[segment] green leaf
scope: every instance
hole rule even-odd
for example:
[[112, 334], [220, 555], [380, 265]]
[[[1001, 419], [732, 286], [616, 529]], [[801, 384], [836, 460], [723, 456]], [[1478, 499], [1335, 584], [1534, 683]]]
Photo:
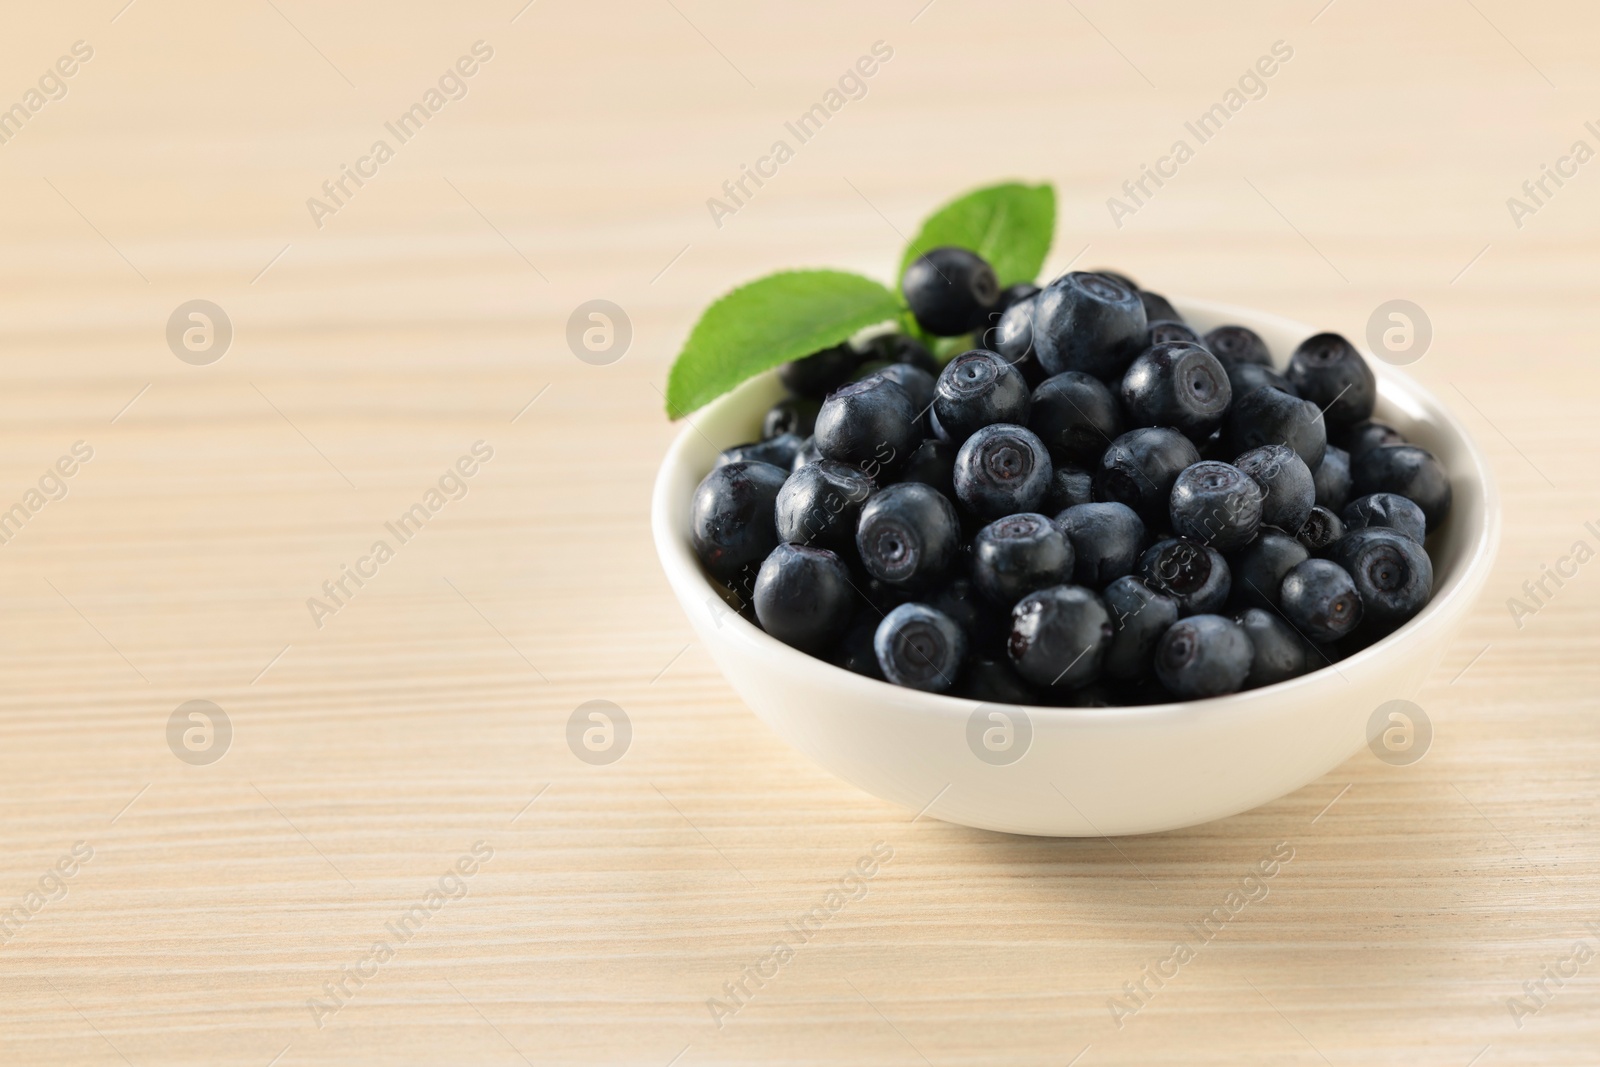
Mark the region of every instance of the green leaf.
[[1048, 183], [1031, 186], [1014, 182], [979, 188], [946, 204], [929, 216], [903, 253], [898, 276], [903, 277], [906, 267], [921, 254], [940, 246], [959, 246], [975, 251], [993, 266], [1001, 286], [1035, 281], [1052, 244], [1055, 221], [1055, 193]]
[[898, 317], [902, 307], [898, 294], [867, 277], [834, 269], [778, 272], [739, 287], [713, 303], [701, 316], [669, 372], [666, 401], [668, 415], [674, 419], [697, 409], [760, 372], [842, 342], [862, 328]]

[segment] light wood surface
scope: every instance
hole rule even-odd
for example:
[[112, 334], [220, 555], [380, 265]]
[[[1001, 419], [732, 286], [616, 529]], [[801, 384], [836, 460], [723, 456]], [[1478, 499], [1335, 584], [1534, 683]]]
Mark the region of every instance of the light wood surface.
[[[1505, 201], [1593, 132], [1600, 21], [1580, 1], [1186, 3], [742, 5], [705, 0], [429, 4], [76, 0], [13, 12], [0, 39], [0, 106], [24, 95], [80, 39], [94, 54], [0, 146], [0, 510], [12, 506], [79, 440], [94, 452], [0, 549], [0, 910], [24, 907], [0, 948], [0, 1062], [22, 1064], [669, 1063], [1590, 1064], [1600, 1053], [1598, 826], [1600, 562], [1585, 565], [1518, 628], [1505, 603], [1599, 521], [1594, 420], [1599, 161], [1586, 163], [1517, 227]], [[1300, 792], [1240, 817], [1182, 832], [1120, 841], [1024, 840], [948, 826], [863, 796], [786, 749], [739, 703], [695, 643], [657, 568], [647, 531], [647, 487], [670, 435], [659, 395], [671, 357], [702, 305], [734, 283], [786, 265], [838, 265], [886, 277], [920, 216], [960, 188], [1012, 175], [1057, 183], [1062, 215], [1050, 266], [1117, 266], [1157, 289], [1274, 310], [1359, 337], [1383, 300], [1416, 300], [1436, 332], [1414, 373], [1453, 404], [1492, 457], [1507, 505], [1506, 543], [1482, 604], [1420, 700], [1437, 732], [1426, 759], [1400, 769], [1363, 754]], [[894, 55], [737, 213], [715, 226], [705, 204], [881, 40]], [[1278, 41], [1294, 56], [1119, 229], [1105, 205]], [[319, 228], [306, 205], [481, 39], [494, 55]], [[1120, 1029], [1108, 1007], [1281, 842], [1294, 857]], [[878, 841], [894, 856], [719, 1028], [707, 1003], [759, 962]], [[581, 363], [564, 340], [572, 309], [600, 297], [626, 308], [634, 339], [619, 363]], [[167, 348], [168, 315], [193, 298], [224, 307], [235, 337], [219, 362], [189, 366]], [[595, 698], [625, 708], [634, 736], [621, 761], [590, 767], [566, 746], [568, 716]], [[224, 708], [234, 733], [223, 759], [191, 766], [167, 747], [168, 717], [192, 699]], [[407, 544], [385, 531], [480, 440], [494, 454]], [[395, 554], [319, 629], [306, 602], [382, 538]], [[478, 843], [493, 854], [404, 943], [387, 931]], [[1507, 1008], [1582, 941], [1585, 959], [1534, 1015]], [[307, 1006], [344, 967], [369, 973], [335, 1014]]]

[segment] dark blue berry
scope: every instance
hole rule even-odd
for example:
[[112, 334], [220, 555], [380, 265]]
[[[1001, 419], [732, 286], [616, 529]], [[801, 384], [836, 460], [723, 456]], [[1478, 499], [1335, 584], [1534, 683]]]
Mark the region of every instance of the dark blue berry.
[[1040, 292], [1040, 286], [1027, 282], [1018, 282], [1004, 288], [1001, 292], [998, 304], [999, 309], [1003, 311], [1032, 298]]
[[1229, 414], [1229, 430], [1235, 454], [1268, 444], [1288, 444], [1313, 471], [1321, 463], [1326, 449], [1326, 429], [1320, 410], [1316, 404], [1269, 387], [1262, 387], [1236, 398]]
[[888, 378], [874, 377], [864, 381], [848, 383], [835, 391], [822, 404], [815, 427], [814, 440], [821, 455], [826, 458], [853, 465], [875, 477], [879, 471], [891, 471], [903, 463], [922, 438], [916, 410], [904, 389]]
[[1075, 561], [1072, 580], [1078, 584], [1097, 589], [1132, 572], [1145, 545], [1146, 532], [1144, 523], [1130, 507], [1116, 502], [1092, 502], [1072, 506], [1058, 513], [1054, 521], [1071, 544]]
[[947, 246], [933, 249], [920, 256], [909, 265], [902, 280], [902, 291], [907, 304], [922, 329], [935, 336], [955, 336], [967, 333], [986, 325], [987, 316], [999, 300], [1000, 288], [992, 267], [969, 249]]
[[1292, 449], [1285, 445], [1265, 445], [1242, 453], [1234, 460], [1234, 464], [1255, 480], [1262, 490], [1262, 523], [1293, 534], [1303, 526], [1315, 502], [1315, 484], [1311, 470]]
[[1103, 658], [1114, 633], [1106, 606], [1094, 592], [1079, 586], [1059, 585], [1031, 593], [1014, 606], [1008, 653], [1019, 674], [1034, 685], [1075, 688], [1090, 683], [1099, 676]]
[[981, 349], [975, 349], [959, 355], [948, 364], [938, 378], [932, 402], [939, 424], [949, 439], [958, 444], [983, 427], [999, 423], [1026, 425], [1030, 406], [1030, 391], [1022, 374], [997, 353]]
[[1231, 574], [1224, 557], [1215, 549], [1181, 538], [1169, 538], [1155, 543], [1140, 556], [1135, 572], [1150, 588], [1173, 598], [1178, 604], [1180, 616], [1216, 612], [1227, 601], [1231, 587]]
[[1258, 388], [1268, 386], [1293, 396], [1298, 396], [1297, 391], [1281, 374], [1269, 367], [1254, 363], [1236, 362], [1222, 364], [1235, 397], [1242, 397]]
[[875, 578], [902, 588], [923, 588], [945, 575], [956, 559], [960, 534], [958, 518], [952, 504], [932, 487], [915, 481], [890, 485], [872, 496], [862, 507], [855, 542], [864, 568]]
[[1121, 381], [1120, 397], [1128, 419], [1136, 425], [1174, 427], [1197, 442], [1205, 440], [1221, 423], [1232, 400], [1232, 387], [1221, 365], [1213, 355], [1201, 345], [1179, 341], [1154, 346], [1137, 357], [1128, 368]]
[[1074, 557], [1073, 547], [1059, 528], [1044, 515], [1035, 513], [1020, 513], [996, 520], [979, 530], [973, 541], [972, 580], [979, 590], [994, 603], [1008, 607], [1029, 593], [1068, 581], [1073, 573]]
[[786, 469], [791, 468], [798, 453], [805, 442], [796, 434], [790, 433], [756, 442], [752, 442], [734, 446], [723, 451], [716, 462], [720, 465], [736, 462], [760, 462], [782, 467]]
[[1385, 627], [1395, 625], [1412, 617], [1427, 603], [1432, 589], [1433, 572], [1430, 558], [1422, 546], [1394, 530], [1380, 527], [1369, 528], [1348, 533], [1328, 548], [1328, 557], [1349, 572], [1361, 599], [1366, 617]]
[[1106, 676], [1121, 680], [1139, 680], [1149, 674], [1157, 641], [1179, 617], [1178, 605], [1172, 598], [1153, 590], [1139, 578], [1130, 575], [1118, 578], [1107, 585], [1102, 595], [1113, 625], [1113, 638], [1104, 658], [1103, 669]]
[[820, 401], [814, 398], [786, 397], [775, 404], [764, 416], [762, 434], [763, 440], [793, 433], [804, 439], [809, 437], [813, 432], [816, 416], [820, 408]]
[[855, 535], [861, 507], [875, 489], [874, 481], [856, 468], [830, 460], [820, 460], [792, 473], [777, 495], [775, 515], [777, 534], [782, 541], [829, 549], [847, 558], [853, 557]]
[[1318, 505], [1313, 507], [1306, 520], [1296, 534], [1296, 539], [1312, 553], [1320, 554], [1330, 545], [1344, 535], [1345, 529], [1342, 520], [1328, 508]]
[[1272, 368], [1272, 359], [1268, 347], [1258, 334], [1246, 327], [1231, 324], [1217, 327], [1206, 334], [1201, 342], [1225, 366], [1245, 364]]
[[1180, 342], [1200, 344], [1200, 336], [1191, 328], [1181, 321], [1161, 320], [1150, 320], [1146, 337], [1146, 349], [1163, 343]]
[[952, 687], [961, 669], [966, 653], [966, 638], [961, 629], [947, 616], [926, 604], [908, 603], [896, 608], [883, 618], [876, 632], [874, 643], [879, 665], [886, 679], [894, 684], [931, 692], [941, 692]]
[[1184, 320], [1167, 298], [1155, 292], [1140, 289], [1138, 293], [1141, 304], [1146, 314], [1147, 321], [1164, 321], [1182, 323]]
[[1337, 513], [1341, 511], [1348, 500], [1352, 482], [1349, 454], [1342, 449], [1330, 444], [1326, 449], [1322, 462], [1314, 468], [1315, 504]]
[[1395, 493], [1416, 503], [1424, 515], [1428, 529], [1437, 529], [1449, 514], [1452, 498], [1451, 483], [1442, 465], [1428, 450], [1412, 445], [1387, 445], [1368, 450], [1358, 457], [1352, 457], [1353, 492], [1360, 496], [1376, 493]]
[[997, 317], [995, 323], [982, 333], [980, 340], [983, 347], [996, 352], [1010, 364], [1019, 370], [1031, 387], [1036, 386], [1047, 376], [1034, 351], [1032, 336], [1032, 327], [1035, 298], [1031, 296], [1014, 304]]
[[1419, 544], [1424, 543], [1427, 525], [1424, 515], [1420, 507], [1408, 498], [1393, 493], [1381, 492], [1357, 498], [1346, 505], [1342, 516], [1345, 530], [1351, 531], [1372, 527], [1383, 527], [1393, 529]]
[[1287, 680], [1311, 670], [1313, 653], [1303, 638], [1277, 614], [1258, 608], [1249, 608], [1240, 615], [1237, 621], [1251, 641], [1254, 652], [1251, 668], [1244, 682], [1244, 688], [1255, 688]]
[[1158, 641], [1154, 659], [1156, 675], [1163, 685], [1176, 696], [1183, 699], [1209, 698], [1236, 692], [1243, 686], [1253, 664], [1254, 647], [1243, 627], [1228, 618], [1213, 614], [1199, 614], [1180, 619], [1170, 627]]
[[1353, 632], [1361, 620], [1363, 604], [1351, 575], [1342, 567], [1328, 559], [1312, 558], [1297, 565], [1286, 574], [1280, 588], [1280, 609], [1289, 622], [1312, 640], [1325, 643], [1337, 640]]
[[874, 645], [875, 632], [882, 616], [869, 607], [862, 607], [857, 613], [833, 653], [832, 662], [836, 665], [852, 672], [880, 680], [885, 680], [878, 662]]
[[1233, 594], [1240, 603], [1272, 610], [1278, 610], [1280, 589], [1284, 577], [1293, 567], [1309, 558], [1308, 548], [1295, 538], [1275, 530], [1265, 530], [1256, 540], [1229, 558]]
[[1201, 460], [1193, 442], [1176, 430], [1159, 427], [1146, 427], [1127, 432], [1113, 440], [1102, 455], [1094, 480], [1094, 494], [1097, 499], [1124, 503], [1137, 512], [1148, 525], [1162, 526], [1167, 522], [1170, 496], [1173, 486], [1182, 470]]
[[1108, 387], [1098, 379], [1080, 372], [1067, 372], [1049, 377], [1034, 390], [1028, 424], [1050, 451], [1053, 463], [1066, 465], [1094, 463], [1112, 440], [1123, 432], [1123, 418], [1117, 400]]
[[1040, 505], [1041, 511], [1048, 514], [1056, 514], [1067, 508], [1092, 501], [1092, 476], [1089, 471], [1075, 467], [1053, 466], [1051, 483]]
[[1181, 537], [1224, 552], [1244, 546], [1255, 538], [1262, 522], [1263, 498], [1261, 487], [1253, 478], [1235, 466], [1217, 461], [1201, 461], [1183, 470], [1175, 481], [1170, 499], [1171, 528]]
[[1033, 344], [1040, 363], [1052, 375], [1071, 370], [1080, 371], [1108, 381], [1117, 379], [1143, 348], [1149, 323], [1136, 289], [1102, 274], [1072, 272], [1054, 280], [1034, 298]]
[[1347, 452], [1350, 461], [1372, 449], [1389, 445], [1399, 445], [1409, 443], [1400, 431], [1386, 423], [1375, 420], [1368, 419], [1346, 428], [1337, 433], [1336, 438]]
[[807, 465], [818, 461], [822, 458], [816, 446], [814, 437], [807, 437], [796, 454], [790, 469], [795, 472]]
[[788, 391], [798, 396], [819, 399], [850, 380], [862, 358], [849, 344], [840, 344], [805, 357], [782, 365], [778, 369], [778, 378]]
[[1036, 435], [1020, 425], [997, 424], [983, 427], [969, 437], [958, 451], [954, 473], [955, 495], [978, 518], [990, 519], [1037, 509], [1049, 486], [1052, 474], [1052, 465], [1045, 447]]
[[999, 607], [981, 594], [972, 579], [959, 577], [944, 583], [927, 601], [933, 607], [946, 614], [959, 625], [967, 636], [970, 649], [1003, 652], [1010, 625], [1009, 605]]
[[756, 615], [763, 629], [786, 644], [808, 651], [817, 651], [836, 641], [855, 610], [857, 599], [847, 568], [835, 552], [802, 545], [779, 544], [761, 566], [755, 585], [753, 598]]
[[949, 441], [936, 438], [926, 438], [912, 453], [898, 475], [898, 482], [921, 482], [931, 486], [947, 497], [954, 497], [953, 471], [957, 447]]
[[782, 468], [759, 462], [736, 462], [715, 467], [698, 485], [691, 503], [691, 539], [699, 560], [713, 577], [725, 582], [734, 580], [744, 568], [762, 563], [779, 542], [775, 524], [775, 501], [789, 473]]
[[876, 335], [866, 342], [863, 354], [866, 360], [891, 364], [907, 364], [915, 367], [935, 378], [939, 372], [939, 364], [924, 344], [907, 334], [895, 332]]
[[1009, 661], [1002, 657], [980, 656], [970, 656], [956, 687], [956, 693], [961, 697], [986, 703], [1021, 704], [1034, 704], [1038, 698], [1032, 687], [1019, 675]]
[[1335, 333], [1321, 333], [1305, 340], [1297, 347], [1286, 369], [1286, 376], [1302, 397], [1322, 407], [1326, 422], [1333, 427], [1348, 426], [1371, 417], [1377, 395], [1376, 377], [1364, 359], [1349, 341]]
[[906, 393], [917, 413], [925, 413], [933, 402], [936, 385], [935, 376], [915, 365], [908, 363], [883, 364], [870, 375], [887, 378], [900, 386]]

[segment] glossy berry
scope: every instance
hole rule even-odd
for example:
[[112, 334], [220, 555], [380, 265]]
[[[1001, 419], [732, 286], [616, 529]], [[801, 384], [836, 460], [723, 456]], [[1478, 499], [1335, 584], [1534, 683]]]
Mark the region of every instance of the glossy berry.
[[1217, 550], [1180, 538], [1168, 538], [1151, 545], [1140, 557], [1134, 573], [1150, 588], [1173, 598], [1178, 604], [1180, 617], [1219, 611], [1228, 598], [1232, 583], [1231, 573], [1225, 559]]
[[1114, 633], [1106, 606], [1094, 592], [1079, 586], [1059, 585], [1028, 594], [1012, 610], [1012, 627], [1008, 642], [1008, 655], [1022, 677], [1036, 686], [1076, 688], [1094, 681], [1100, 674], [1102, 660]]
[[1232, 388], [1221, 365], [1213, 355], [1200, 345], [1186, 342], [1171, 342], [1153, 347], [1136, 358], [1128, 368], [1121, 381], [1120, 398], [1130, 421], [1136, 425], [1174, 427], [1197, 442], [1205, 440], [1222, 422], [1233, 397]]
[[1036, 510], [1050, 484], [1052, 465], [1045, 447], [1035, 434], [1019, 425], [996, 424], [983, 427], [969, 437], [958, 451], [954, 472], [954, 482], [957, 499], [977, 518], [992, 519], [1015, 513]]
[[1093, 502], [1074, 505], [1058, 513], [1054, 521], [1071, 544], [1075, 561], [1072, 581], [1096, 590], [1132, 572], [1145, 545], [1146, 535], [1145, 524], [1131, 508], [1116, 502]]
[[778, 367], [778, 378], [789, 392], [798, 396], [820, 399], [850, 379], [861, 361], [860, 355], [847, 344], [840, 344]]
[[790, 433], [756, 442], [737, 445], [723, 451], [717, 461], [719, 465], [735, 462], [759, 462], [787, 468], [791, 467], [797, 454], [805, 442], [796, 434]]
[[1351, 531], [1372, 527], [1390, 528], [1420, 544], [1424, 543], [1426, 532], [1426, 521], [1420, 506], [1408, 499], [1393, 493], [1381, 492], [1357, 498], [1346, 505], [1342, 515], [1345, 530]]
[[1428, 450], [1412, 445], [1388, 445], [1372, 449], [1352, 459], [1353, 492], [1360, 496], [1376, 493], [1394, 493], [1414, 501], [1425, 515], [1427, 529], [1437, 529], [1449, 514], [1452, 497], [1451, 483], [1442, 465]]
[[822, 458], [816, 446], [814, 437], [807, 437], [796, 454], [790, 469], [796, 471], [809, 464], [816, 462]]
[[1183, 470], [1175, 481], [1170, 500], [1171, 527], [1179, 536], [1221, 551], [1229, 551], [1243, 546], [1255, 538], [1262, 521], [1263, 497], [1260, 485], [1242, 470], [1229, 464], [1216, 461], [1201, 461]]
[[1075, 467], [1053, 466], [1051, 483], [1040, 505], [1040, 510], [1047, 514], [1057, 514], [1067, 508], [1092, 501], [1092, 476], [1089, 471]]
[[1409, 443], [1400, 431], [1388, 424], [1380, 421], [1369, 419], [1342, 429], [1337, 435], [1337, 440], [1348, 453], [1351, 460], [1375, 448], [1390, 445], [1397, 445]]
[[1036, 702], [1037, 697], [1032, 687], [1016, 671], [1007, 658], [972, 655], [969, 659], [957, 683], [955, 692], [961, 697], [986, 703], [1031, 704]]
[[1119, 379], [1129, 363], [1140, 353], [1149, 327], [1145, 309], [1135, 289], [1101, 274], [1072, 272], [1054, 280], [1034, 298], [1033, 344], [1039, 362], [1052, 375], [1071, 370], [1080, 371], [1108, 381]]
[[1124, 431], [1121, 408], [1110, 389], [1098, 379], [1084, 373], [1068, 371], [1048, 378], [1033, 391], [1027, 425], [1041, 438], [1056, 464], [1091, 464], [1097, 461], [1109, 443]]
[[882, 619], [875, 634], [874, 645], [880, 667], [886, 679], [894, 684], [931, 692], [942, 692], [952, 687], [959, 673], [966, 654], [966, 638], [961, 629], [947, 616], [926, 604], [908, 603], [895, 608]]
[[947, 573], [956, 559], [960, 540], [959, 520], [951, 503], [930, 486], [915, 482], [892, 484], [872, 496], [862, 507], [856, 534], [856, 546], [865, 570], [875, 578], [900, 588], [924, 588]]
[[1363, 604], [1351, 575], [1342, 567], [1327, 559], [1313, 558], [1298, 564], [1286, 574], [1280, 588], [1280, 608], [1289, 622], [1312, 640], [1323, 642], [1335, 641], [1351, 633], [1361, 621]]
[[980, 529], [973, 540], [972, 579], [976, 587], [994, 603], [1009, 607], [1029, 593], [1068, 581], [1073, 573], [1074, 554], [1072, 545], [1051, 520], [1038, 513], [1020, 513], [996, 520]]
[[1201, 460], [1193, 442], [1176, 430], [1158, 427], [1148, 427], [1129, 431], [1113, 440], [1101, 457], [1099, 470], [1095, 473], [1094, 490], [1096, 499], [1123, 503], [1135, 510], [1146, 523], [1162, 527], [1168, 520], [1169, 502], [1173, 485], [1182, 470]]
[[855, 534], [861, 507], [875, 489], [874, 481], [858, 469], [830, 460], [819, 460], [791, 474], [777, 495], [775, 509], [776, 528], [779, 538], [785, 542], [829, 549], [847, 558], [853, 558]]
[[1032, 298], [1040, 292], [1040, 286], [1027, 282], [1018, 282], [1004, 288], [1001, 292], [997, 306], [999, 310], [1003, 311]]
[[1309, 552], [1320, 554], [1330, 545], [1344, 535], [1346, 529], [1341, 519], [1328, 508], [1318, 505], [1313, 507], [1306, 520], [1296, 534], [1296, 538]]
[[1173, 342], [1201, 343], [1199, 335], [1191, 328], [1181, 321], [1163, 320], [1150, 320], [1146, 337], [1146, 349], [1161, 344]]
[[1298, 531], [1306, 520], [1315, 502], [1315, 484], [1311, 469], [1286, 445], [1266, 445], [1241, 453], [1233, 463], [1256, 481], [1262, 491], [1262, 523], [1292, 534]]
[[1320, 333], [1302, 342], [1291, 357], [1285, 375], [1298, 391], [1300, 396], [1324, 409], [1324, 416], [1329, 426], [1337, 427], [1348, 426], [1371, 417], [1376, 400], [1377, 388], [1375, 375], [1364, 359], [1349, 341], [1335, 333]]
[[1235, 397], [1241, 397], [1263, 386], [1269, 386], [1292, 396], [1298, 396], [1298, 391], [1279, 373], [1270, 367], [1253, 363], [1235, 362], [1222, 364]]
[[933, 249], [920, 256], [907, 267], [902, 282], [902, 291], [907, 304], [922, 329], [935, 336], [958, 336], [986, 326], [987, 316], [999, 300], [1000, 288], [992, 267], [978, 255], [964, 248], [947, 246]]
[[846, 384], [835, 391], [822, 404], [816, 423], [814, 440], [821, 455], [826, 458], [853, 465], [871, 474], [879, 470], [888, 471], [903, 463], [922, 438], [916, 411], [904, 389], [894, 382], [882, 377], [873, 377], [863, 381]]
[[926, 412], [933, 403], [936, 385], [935, 376], [915, 365], [908, 363], [884, 364], [871, 375], [886, 378], [894, 382], [904, 390], [911, 401], [914, 409], [920, 414]]
[[976, 349], [960, 354], [948, 364], [938, 378], [932, 402], [939, 424], [949, 439], [959, 445], [981, 427], [998, 423], [1027, 424], [1030, 405], [1030, 390], [1021, 372], [995, 352]]
[[1102, 595], [1113, 625], [1113, 636], [1102, 665], [1106, 677], [1121, 680], [1137, 680], [1148, 676], [1151, 670], [1154, 651], [1158, 640], [1179, 617], [1178, 605], [1173, 599], [1152, 589], [1139, 578], [1130, 575], [1118, 578], [1107, 585]]
[[1236, 454], [1264, 445], [1287, 444], [1313, 470], [1321, 463], [1326, 449], [1326, 429], [1320, 410], [1316, 404], [1272, 388], [1259, 388], [1236, 399], [1229, 413], [1229, 430], [1232, 446]]
[[1322, 462], [1313, 471], [1315, 491], [1315, 504], [1335, 512], [1340, 512], [1348, 501], [1352, 483], [1349, 454], [1342, 449], [1330, 444], [1326, 448]]
[[1163, 685], [1174, 694], [1185, 699], [1209, 698], [1236, 692], [1243, 686], [1253, 664], [1254, 648], [1244, 629], [1232, 620], [1216, 614], [1196, 614], [1175, 622], [1159, 639], [1154, 656], [1155, 673]]
[[1202, 342], [1224, 366], [1240, 364], [1256, 365], [1268, 368], [1272, 367], [1272, 358], [1268, 347], [1258, 334], [1248, 328], [1237, 325], [1222, 325], [1205, 334]]
[[1163, 295], [1147, 290], [1138, 290], [1138, 296], [1146, 314], [1147, 321], [1160, 321], [1183, 322], [1182, 317], [1171, 303]]
[[1353, 579], [1367, 617], [1384, 626], [1396, 625], [1415, 615], [1426, 603], [1431, 593], [1433, 576], [1431, 561], [1422, 546], [1394, 530], [1378, 527], [1349, 532], [1328, 548], [1328, 556], [1346, 570]]
[[931, 486], [947, 497], [953, 497], [953, 470], [957, 448], [951, 442], [935, 438], [927, 438], [913, 451], [898, 475], [898, 482], [921, 482]]
[[790, 396], [778, 401], [764, 416], [762, 434], [764, 440], [793, 433], [804, 439], [810, 437], [813, 432], [816, 416], [821, 403], [817, 399]]
[[980, 340], [982, 347], [994, 351], [1023, 374], [1030, 387], [1036, 387], [1047, 375], [1034, 352], [1032, 327], [1035, 297], [1031, 296], [1009, 307], [995, 319], [995, 323], [982, 333]]
[[776, 498], [789, 473], [768, 463], [736, 462], [716, 467], [698, 485], [691, 503], [691, 539], [698, 558], [712, 576], [724, 582], [734, 580], [744, 568], [762, 563], [779, 542], [774, 519]]
[[1277, 614], [1258, 608], [1250, 608], [1240, 614], [1236, 620], [1250, 639], [1254, 652], [1252, 665], [1244, 683], [1244, 688], [1255, 688], [1287, 680], [1305, 673], [1313, 667], [1312, 658], [1314, 654], [1302, 637]]
[[1239, 603], [1275, 611], [1279, 608], [1280, 589], [1284, 576], [1294, 567], [1309, 558], [1308, 548], [1296, 538], [1275, 530], [1265, 530], [1255, 541], [1229, 558], [1233, 594]]
[[788, 645], [814, 652], [837, 640], [855, 610], [857, 599], [846, 567], [837, 554], [827, 550], [792, 544], [779, 544], [762, 564], [755, 584], [753, 600], [756, 615], [763, 629]]

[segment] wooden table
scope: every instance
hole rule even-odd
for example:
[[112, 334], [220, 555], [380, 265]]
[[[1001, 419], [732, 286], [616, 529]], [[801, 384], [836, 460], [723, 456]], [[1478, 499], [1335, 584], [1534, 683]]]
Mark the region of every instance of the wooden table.
[[[1600, 149], [1594, 90], [1600, 25], [1589, 5], [1298, 0], [1276, 3], [750, 5], [701, 0], [357, 5], [90, 0], [13, 15], [0, 42], [14, 114], [0, 149], [1, 245], [0, 510], [22, 504], [0, 547], [4, 760], [0, 815], [0, 1061], [8, 1063], [839, 1063], [1585, 1064], [1600, 1053], [1600, 854], [1597, 825], [1600, 563], [1582, 567], [1518, 625], [1506, 603], [1580, 539], [1599, 547], [1594, 424], [1598, 163], [1560, 163], [1576, 139]], [[1413, 372], [1454, 406], [1490, 453], [1507, 502], [1507, 537], [1487, 594], [1420, 701], [1437, 731], [1424, 761], [1392, 768], [1365, 753], [1295, 794], [1236, 818], [1178, 833], [1112, 841], [1019, 839], [945, 825], [866, 797], [787, 750], [736, 699], [699, 648], [659, 573], [647, 532], [647, 490], [671, 427], [659, 396], [671, 358], [702, 305], [734, 283], [786, 265], [837, 265], [886, 277], [920, 216], [959, 189], [1012, 175], [1055, 181], [1062, 200], [1050, 267], [1115, 265], [1159, 290], [1264, 307], [1361, 337], [1374, 307], [1400, 297], [1426, 308], [1435, 336]], [[720, 227], [706, 206], [879, 40], [893, 58]], [[1146, 974], [1273, 849], [1293, 850], [1266, 890], [1158, 987]], [[611, 765], [581, 763], [565, 742], [569, 716], [590, 699], [625, 708], [632, 745]], [[568, 316], [594, 298], [625, 308], [633, 339], [620, 361], [594, 366], [568, 349]], [[877, 841], [893, 858], [781, 967], [765, 957]], [[1203, 144], [1185, 130], [1281, 40], [1293, 55]], [[1118, 221], [1106, 203], [1182, 137], [1193, 156]], [[168, 320], [193, 299], [220, 306], [233, 330], [225, 353], [200, 320]], [[387, 527], [420, 503], [428, 519], [401, 538]], [[1529, 199], [1544, 163], [1571, 175]], [[1143, 981], [1136, 1014], [1109, 1004]]]

